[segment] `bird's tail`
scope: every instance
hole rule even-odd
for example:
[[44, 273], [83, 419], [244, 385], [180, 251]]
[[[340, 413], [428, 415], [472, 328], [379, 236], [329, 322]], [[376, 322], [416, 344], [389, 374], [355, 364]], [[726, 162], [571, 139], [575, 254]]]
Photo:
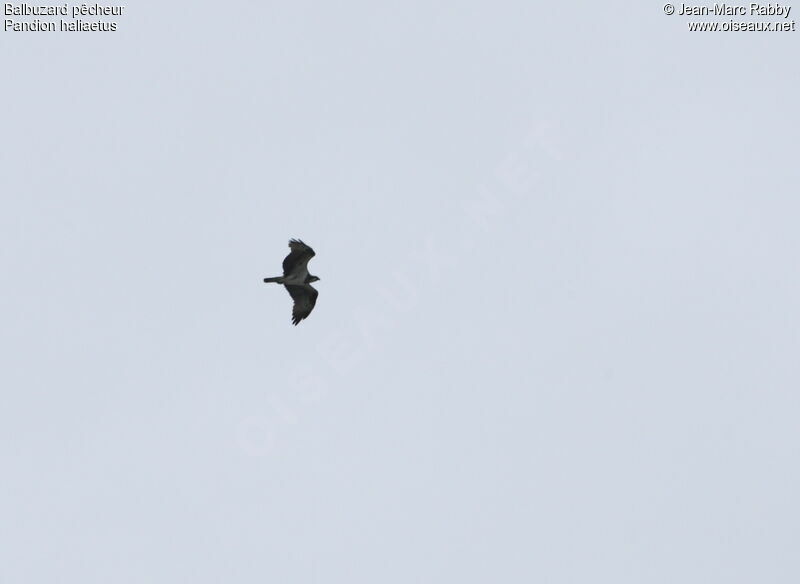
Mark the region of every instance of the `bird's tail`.
[[283, 277], [271, 277], [267, 278], [264, 278], [263, 282], [268, 283], [283, 283]]

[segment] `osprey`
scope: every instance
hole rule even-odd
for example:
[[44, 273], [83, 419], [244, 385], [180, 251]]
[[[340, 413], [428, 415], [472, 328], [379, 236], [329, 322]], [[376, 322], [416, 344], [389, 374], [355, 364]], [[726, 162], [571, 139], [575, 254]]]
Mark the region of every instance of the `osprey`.
[[289, 244], [290, 252], [282, 262], [284, 276], [263, 278], [265, 283], [276, 283], [283, 284], [294, 301], [292, 316], [292, 321], [295, 326], [310, 314], [315, 305], [318, 293], [310, 284], [321, 279], [308, 273], [307, 263], [316, 255], [313, 249], [300, 240], [290, 239]]

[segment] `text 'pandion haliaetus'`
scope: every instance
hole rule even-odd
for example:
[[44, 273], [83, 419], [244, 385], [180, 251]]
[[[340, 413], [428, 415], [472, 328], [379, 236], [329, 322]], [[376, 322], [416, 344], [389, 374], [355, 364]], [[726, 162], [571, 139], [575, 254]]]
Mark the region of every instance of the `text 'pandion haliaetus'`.
[[290, 239], [289, 244], [290, 252], [283, 261], [283, 277], [264, 278], [264, 282], [269, 283], [273, 282], [283, 284], [294, 301], [292, 316], [292, 321], [295, 326], [310, 314], [314, 307], [319, 293], [310, 284], [321, 279], [316, 276], [309, 274], [307, 264], [315, 255], [315, 251], [300, 240]]

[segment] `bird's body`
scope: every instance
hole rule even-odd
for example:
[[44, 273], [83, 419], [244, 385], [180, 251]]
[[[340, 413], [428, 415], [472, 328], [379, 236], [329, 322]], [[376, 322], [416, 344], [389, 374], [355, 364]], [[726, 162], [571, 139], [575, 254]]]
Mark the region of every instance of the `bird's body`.
[[308, 271], [308, 263], [315, 254], [312, 248], [308, 246], [300, 240], [290, 239], [289, 244], [290, 252], [283, 261], [283, 269], [284, 275], [280, 277], [265, 278], [263, 282], [283, 284], [294, 301], [292, 316], [293, 325], [296, 325], [310, 314], [315, 305], [318, 293], [310, 284], [320, 279], [316, 276], [311, 275]]

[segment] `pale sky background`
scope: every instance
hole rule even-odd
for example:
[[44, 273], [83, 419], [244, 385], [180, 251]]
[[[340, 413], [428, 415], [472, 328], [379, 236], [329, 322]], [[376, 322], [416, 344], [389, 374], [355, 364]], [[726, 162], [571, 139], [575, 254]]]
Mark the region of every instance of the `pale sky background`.
[[[798, 33], [688, 33], [685, 17], [664, 15], [661, 3], [345, 2], [139, 2], [128, 6], [116, 33], [1, 33], [0, 377], [0, 583], [579, 583], [800, 582], [800, 311], [798, 167]], [[289, 237], [300, 237], [317, 250], [310, 270], [321, 277], [317, 308], [298, 328], [291, 325], [289, 294], [260, 280], [279, 273]]]

